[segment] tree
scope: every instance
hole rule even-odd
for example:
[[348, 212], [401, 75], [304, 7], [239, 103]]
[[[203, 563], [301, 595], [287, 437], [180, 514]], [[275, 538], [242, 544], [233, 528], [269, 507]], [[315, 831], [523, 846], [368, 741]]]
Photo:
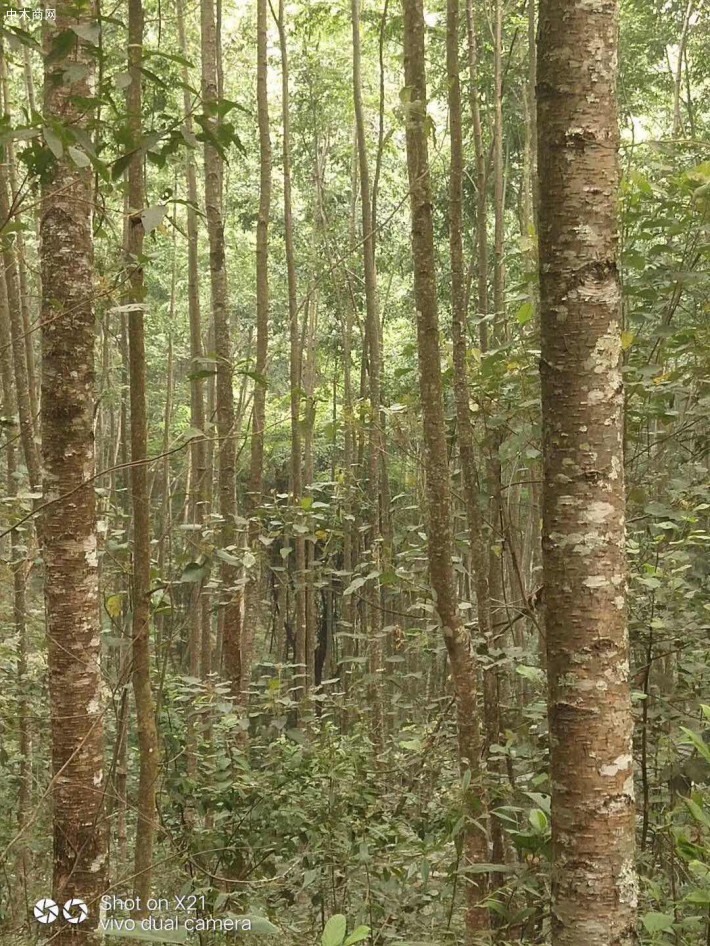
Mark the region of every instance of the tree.
[[233, 563], [236, 534], [236, 506], [235, 477], [236, 455], [233, 380], [233, 363], [222, 207], [222, 158], [217, 146], [219, 87], [218, 81], [220, 52], [216, 25], [214, 0], [201, 0], [202, 98], [206, 134], [204, 147], [205, 201], [210, 259], [210, 282], [216, 368], [216, 411], [218, 443], [218, 484], [219, 510], [221, 518], [220, 541], [226, 556], [221, 559], [222, 599], [221, 627], [224, 664], [235, 697], [239, 694], [241, 675], [241, 595], [237, 589], [238, 569]]
[[260, 591], [262, 555], [258, 548], [259, 520], [255, 514], [261, 500], [262, 492], [264, 457], [264, 432], [266, 417], [266, 375], [269, 329], [269, 220], [271, 200], [272, 153], [271, 148], [268, 94], [268, 61], [267, 57], [268, 37], [267, 0], [257, 0], [257, 100], [260, 159], [260, 192], [257, 228], [256, 265], [256, 287], [257, 331], [255, 368], [256, 378], [254, 386], [249, 484], [249, 545], [255, 558], [254, 571], [245, 589], [245, 616], [242, 663], [243, 691], [249, 680], [256, 623], [259, 617], [258, 598]]
[[131, 482], [131, 495], [133, 519], [132, 620], [132, 678], [135, 697], [140, 758], [134, 869], [134, 891], [141, 905], [136, 912], [145, 916], [151, 888], [154, 839], [156, 820], [156, 789], [159, 772], [159, 749], [151, 682], [150, 638], [151, 618], [150, 587], [151, 563], [150, 538], [150, 509], [146, 462], [148, 451], [148, 428], [146, 404], [146, 368], [144, 322], [146, 307], [142, 254], [144, 233], [143, 216], [144, 205], [142, 151], [139, 145], [142, 133], [142, 85], [143, 15], [142, 0], [130, 0], [128, 28], [128, 61], [131, 80], [127, 94], [128, 120], [135, 152], [128, 168], [128, 216], [126, 222], [126, 247], [129, 272], [128, 306]]
[[[477, 701], [476, 669], [469, 634], [460, 617], [452, 559], [454, 551], [451, 521], [451, 506], [440, 354], [432, 202], [427, 139], [427, 112], [423, 8], [421, 0], [404, 0], [404, 57], [407, 161], [411, 209], [411, 237], [414, 274], [414, 301], [416, 309], [420, 399], [422, 412], [426, 485], [428, 559], [431, 585], [435, 598], [435, 606], [449, 657], [456, 696], [459, 756], [462, 769], [477, 775], [480, 761], [480, 740]], [[480, 794], [471, 793], [466, 817], [467, 855], [473, 862], [479, 861], [487, 845], [480, 839]], [[479, 942], [479, 933], [487, 929], [487, 916], [481, 905], [481, 884], [470, 883], [466, 922], [468, 945]]]
[[540, 11], [537, 111], [541, 189], [540, 206], [541, 371], [543, 427], [543, 570], [548, 666], [551, 757], [553, 860], [553, 942], [558, 946], [593, 946], [636, 943], [636, 890], [634, 856], [634, 804], [626, 610], [625, 511], [617, 205], [619, 182], [616, 94], [618, 10], [613, 1], [592, 8], [565, 0], [542, 0]]
[[[82, 938], [87, 945], [99, 942], [97, 905], [107, 883], [108, 854], [103, 791], [103, 707], [100, 650], [96, 524], [95, 520], [93, 407], [95, 396], [94, 348], [95, 340], [92, 221], [93, 193], [91, 169], [77, 167], [67, 154], [55, 159], [42, 191], [41, 240], [42, 302], [42, 421], [43, 511], [40, 531], [43, 549], [48, 647], [50, 712], [52, 726], [53, 896], [59, 904], [78, 896], [91, 908]], [[72, 56], [81, 76], [68, 82], [62, 78], [66, 65], [60, 58], [45, 58], [44, 110], [66, 126], [86, 130], [93, 116], [79, 103], [90, 95], [94, 61], [88, 42], [76, 37]], [[63, 33], [78, 25], [82, 30], [96, 14], [92, 4], [85, 2], [78, 17], [75, 3], [57, 3], [56, 20], [45, 32], [45, 53], [53, 49]], [[53, 938], [59, 945], [76, 941], [73, 926], [64, 925]]]

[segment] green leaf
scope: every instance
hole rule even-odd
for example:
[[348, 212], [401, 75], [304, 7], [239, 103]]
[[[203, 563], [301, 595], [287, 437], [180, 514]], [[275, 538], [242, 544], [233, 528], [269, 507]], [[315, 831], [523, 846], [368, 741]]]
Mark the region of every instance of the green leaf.
[[100, 35], [100, 26], [96, 23], [90, 24], [72, 25], [71, 28], [76, 35], [93, 45], [98, 44]]
[[45, 63], [50, 64], [65, 58], [75, 46], [77, 41], [77, 35], [72, 29], [67, 29], [56, 35], [52, 41], [51, 48], [45, 58]]
[[180, 578], [180, 583], [186, 583], [199, 582], [205, 577], [207, 569], [205, 565], [197, 562], [191, 562], [186, 565]]
[[649, 912], [641, 918], [644, 926], [649, 933], [653, 933], [672, 929], [674, 920], [672, 915], [656, 912]]
[[84, 168], [91, 165], [91, 161], [85, 153], [76, 147], [71, 146], [67, 149], [69, 155], [78, 168]]
[[241, 567], [242, 561], [238, 557], [223, 549], [219, 549], [215, 551], [216, 557], [228, 564], [235, 567]]
[[242, 926], [244, 921], [249, 920], [251, 927], [250, 933], [273, 934], [277, 934], [281, 932], [278, 928], [266, 918], [261, 916], [252, 914], [238, 915], [231, 913], [227, 913], [226, 916], [235, 921], [242, 921]]
[[530, 322], [534, 316], [534, 306], [529, 300], [528, 302], [523, 303], [519, 309], [516, 316], [518, 323], [523, 326]]
[[546, 834], [548, 827], [548, 819], [546, 813], [540, 809], [534, 809], [528, 813], [529, 822], [537, 834]]
[[111, 176], [114, 181], [121, 177], [136, 153], [137, 151], [133, 150], [119, 157], [111, 166]]
[[343, 941], [346, 934], [347, 921], [345, 915], [341, 914], [336, 914], [329, 919], [326, 924], [321, 939], [321, 946], [343, 946]]
[[363, 925], [358, 927], [348, 936], [343, 945], [344, 946], [353, 946], [353, 944], [360, 942], [368, 938], [370, 934], [370, 926]]
[[43, 134], [46, 144], [56, 159], [61, 159], [64, 151], [62, 142], [59, 136], [49, 127], [45, 126], [43, 129]]
[[366, 581], [366, 578], [362, 576], [359, 576], [352, 581], [343, 592], [344, 597], [352, 594], [364, 585]]

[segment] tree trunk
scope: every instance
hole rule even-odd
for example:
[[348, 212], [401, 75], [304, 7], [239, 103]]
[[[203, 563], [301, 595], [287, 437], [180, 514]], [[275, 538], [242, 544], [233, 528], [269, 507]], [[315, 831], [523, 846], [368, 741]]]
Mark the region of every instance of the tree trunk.
[[[426, 122], [426, 93], [423, 0], [404, 0], [404, 62], [406, 97], [406, 144], [412, 220], [412, 248], [414, 268], [414, 291], [416, 308], [420, 394], [424, 437], [429, 572], [436, 606], [450, 662], [456, 698], [459, 747], [461, 767], [475, 773], [481, 760], [476, 691], [476, 670], [469, 635], [459, 616], [453, 564], [454, 545], [450, 517], [450, 492], [439, 340], [431, 186], [429, 173]], [[468, 799], [467, 852], [470, 860], [479, 860], [485, 844], [477, 835], [481, 828], [473, 821], [481, 816], [480, 795], [471, 792]], [[467, 910], [467, 944], [474, 944], [488, 924], [480, 906], [480, 888], [472, 884]]]
[[553, 943], [557, 946], [628, 946], [636, 942], [636, 884], [634, 862], [634, 804], [625, 591], [623, 433], [617, 215], [619, 138], [616, 105], [618, 10], [613, 0], [592, 7], [567, 0], [541, 0], [538, 55], [538, 120], [540, 177], [546, 184], [540, 195], [541, 370], [543, 426], [543, 566], [549, 682], [553, 855]]
[[478, 85], [479, 81], [478, 60], [478, 49], [473, 0], [466, 0], [469, 77], [469, 97], [474, 137], [477, 195], [476, 220], [477, 275], [478, 287], [477, 312], [479, 323], [479, 336], [481, 351], [485, 352], [488, 348], [488, 259], [487, 214], [487, 172], [480, 112]]
[[[382, 562], [381, 495], [380, 483], [381, 467], [380, 458], [383, 453], [381, 403], [381, 373], [382, 365], [375, 257], [375, 237], [373, 229], [372, 201], [362, 93], [360, 19], [360, 0], [352, 0], [353, 70], [353, 89], [361, 205], [363, 265], [364, 270], [366, 311], [365, 331], [367, 339], [369, 395], [368, 487], [370, 507], [371, 529], [369, 540], [373, 558], [372, 565], [375, 570], [381, 570]], [[373, 717], [373, 728], [376, 740], [382, 741], [384, 721], [382, 687], [383, 659], [382, 636], [382, 614], [378, 581], [373, 582], [369, 598], [370, 673], [374, 682], [370, 699]]]
[[[453, 360], [458, 441], [461, 460], [470, 549], [476, 595], [479, 638], [485, 641], [490, 638], [490, 606], [485, 538], [478, 494], [478, 483], [473, 433], [469, 405], [469, 385], [466, 356], [467, 348], [466, 309], [462, 230], [463, 174], [463, 145], [461, 95], [459, 75], [459, 0], [447, 0], [447, 41], [446, 48], [451, 154], [449, 186], [449, 236], [451, 271]], [[468, 930], [470, 935], [489, 928], [488, 912], [480, 906], [486, 895], [485, 873], [471, 877], [468, 893]], [[489, 862], [487, 837], [475, 827], [469, 826], [469, 840], [466, 853], [470, 863], [485, 863]], [[480, 757], [469, 759], [472, 778], [469, 791], [473, 797], [482, 797], [484, 790]]]
[[[159, 769], [158, 737], [150, 675], [150, 634], [151, 616], [150, 593], [150, 508], [146, 464], [148, 437], [146, 398], [146, 369], [144, 332], [145, 298], [143, 269], [141, 261], [144, 233], [141, 215], [144, 206], [142, 153], [139, 149], [128, 166], [128, 215], [126, 233], [126, 252], [129, 271], [128, 313], [131, 491], [133, 526], [132, 608], [132, 677], [135, 699], [140, 762], [134, 866], [134, 894], [141, 902], [136, 914], [141, 916], [147, 913], [146, 903], [151, 891], [153, 850], [156, 821], [156, 786]], [[128, 123], [133, 144], [137, 147], [141, 137], [143, 26], [142, 0], [129, 0], [128, 19], [128, 64], [131, 81], [127, 93]]]
[[[218, 440], [218, 480], [219, 510], [222, 521], [220, 535], [221, 548], [234, 556], [236, 539], [236, 451], [232, 353], [222, 206], [222, 159], [215, 146], [206, 140], [204, 150], [206, 215], [210, 255], [210, 275], [215, 351], [217, 362], [216, 389], [216, 412]], [[222, 632], [224, 667], [234, 696], [238, 697], [241, 677], [241, 595], [236, 585], [239, 576], [238, 567], [222, 559], [221, 563], [222, 597]], [[201, 0], [202, 95], [207, 125], [214, 132], [218, 122], [210, 108], [219, 100], [218, 77], [218, 41], [213, 0]]]
[[[53, 898], [60, 904], [76, 896], [87, 903], [90, 915], [81, 928], [81, 941], [89, 946], [98, 944], [98, 904], [106, 886], [108, 851], [103, 809], [103, 725], [94, 488], [90, 482], [95, 466], [93, 429], [95, 321], [93, 307], [92, 170], [78, 168], [68, 156], [55, 161], [50, 179], [43, 185], [41, 226], [42, 322], [42, 428], [43, 500], [45, 504], [41, 530], [44, 560], [52, 749], [54, 854], [53, 871]], [[86, 68], [85, 77], [69, 83], [63, 75], [64, 62], [45, 62], [44, 110], [66, 125], [86, 129], [91, 117], [76, 101], [91, 95], [93, 57], [81, 39], [76, 40], [75, 62]], [[45, 29], [45, 53], [50, 49], [55, 38], [77, 24], [71, 3], [57, 3], [56, 20]], [[77, 942], [74, 926], [53, 927], [52, 941], [59, 946]], [[86, 9], [80, 22], [86, 23]]]
[[[282, 65], [282, 139], [284, 226], [287, 273], [290, 338], [290, 389], [291, 435], [290, 491], [293, 499], [294, 515], [299, 516], [303, 487], [302, 476], [302, 454], [300, 420], [301, 386], [301, 368], [302, 358], [299, 328], [291, 188], [291, 151], [289, 97], [289, 72], [288, 45], [285, 24], [284, 2], [280, 0], [278, 14], [278, 27]], [[305, 539], [297, 533], [294, 537], [295, 555], [295, 620], [294, 624], [295, 648], [294, 662], [297, 666], [296, 674], [302, 684], [296, 688], [297, 699], [304, 699], [308, 690], [307, 667], [307, 641], [308, 633], [306, 613], [305, 578]]]
[[268, 353], [269, 307], [268, 253], [272, 160], [268, 101], [267, 0], [257, 0], [257, 103], [260, 157], [260, 193], [256, 240], [256, 354], [255, 369], [257, 375], [254, 388], [248, 504], [249, 532], [249, 546], [256, 560], [249, 575], [245, 591], [245, 619], [243, 635], [242, 674], [242, 691], [248, 688], [252, 663], [256, 625], [259, 619], [259, 598], [264, 554], [258, 540], [260, 527], [256, 512], [261, 502], [262, 490], [266, 409], [266, 390], [265, 377]]

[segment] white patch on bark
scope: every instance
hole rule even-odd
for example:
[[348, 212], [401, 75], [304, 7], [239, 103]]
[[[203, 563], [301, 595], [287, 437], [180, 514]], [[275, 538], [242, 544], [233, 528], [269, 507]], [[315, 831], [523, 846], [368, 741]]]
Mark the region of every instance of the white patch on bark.
[[595, 589], [604, 587], [608, 585], [609, 581], [605, 575], [594, 575], [588, 577], [583, 581], [583, 585], [591, 589]]
[[98, 696], [94, 696], [88, 703], [86, 708], [86, 712], [88, 716], [92, 716], [96, 715], [100, 712], [101, 708], [101, 704]]
[[99, 871], [106, 860], [106, 853], [99, 853], [95, 859], [91, 863], [88, 870], [92, 873], [96, 873]]
[[600, 524], [614, 514], [615, 508], [612, 504], [602, 501], [598, 501], [590, 504], [587, 509], [583, 511], [582, 516], [583, 520], [592, 524]]
[[614, 759], [612, 763], [605, 765], [600, 768], [600, 775], [607, 777], [611, 777], [615, 776], [620, 772], [628, 770], [632, 764], [632, 757], [628, 754], [623, 754]]

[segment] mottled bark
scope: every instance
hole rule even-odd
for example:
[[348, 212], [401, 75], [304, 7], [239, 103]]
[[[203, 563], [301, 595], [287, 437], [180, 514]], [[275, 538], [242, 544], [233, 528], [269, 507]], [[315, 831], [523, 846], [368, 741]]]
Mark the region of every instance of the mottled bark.
[[[476, 693], [476, 669], [469, 635], [460, 618], [453, 566], [454, 545], [450, 515], [450, 492], [440, 355], [431, 188], [429, 169], [426, 124], [426, 90], [423, 11], [422, 0], [404, 0], [404, 64], [406, 95], [406, 139], [412, 222], [412, 249], [414, 269], [414, 297], [416, 308], [420, 396], [423, 424], [429, 570], [436, 608], [449, 657], [456, 698], [459, 750], [461, 767], [475, 772], [479, 764], [480, 748]], [[480, 891], [474, 890], [467, 911], [467, 944], [485, 941], [486, 920], [479, 912]], [[481, 799], [471, 793], [468, 799], [468, 851], [471, 858], [479, 858], [482, 845], [473, 832], [479, 830], [474, 822], [481, 815]]]
[[[150, 675], [150, 638], [151, 616], [150, 593], [150, 507], [146, 464], [148, 437], [146, 387], [144, 279], [141, 260], [144, 234], [141, 213], [144, 204], [142, 152], [137, 150], [128, 168], [127, 265], [129, 270], [128, 315], [131, 481], [131, 493], [133, 528], [132, 597], [132, 680], [135, 698], [140, 762], [134, 866], [134, 895], [142, 901], [137, 915], [146, 915], [145, 905], [151, 891], [154, 836], [157, 822], [156, 787], [159, 770], [158, 737]], [[128, 17], [128, 63], [131, 80], [127, 93], [128, 122], [132, 140], [137, 145], [141, 137], [143, 13], [141, 0], [129, 0]]]
[[[53, 927], [51, 940], [59, 946], [70, 943], [97, 944], [98, 901], [106, 886], [108, 847], [104, 820], [103, 771], [103, 713], [101, 685], [95, 492], [90, 480], [94, 472], [93, 406], [95, 401], [92, 213], [93, 201], [91, 169], [78, 169], [71, 159], [62, 157], [53, 166], [51, 176], [43, 186], [41, 220], [42, 322], [42, 451], [44, 504], [41, 528], [44, 563], [52, 746], [54, 854], [52, 896], [59, 904], [75, 896], [87, 902], [90, 916], [79, 928], [65, 924]], [[70, 60], [86, 67], [85, 77], [72, 82], [61, 79], [68, 61], [45, 62], [44, 111], [58, 121], [85, 129], [91, 118], [76, 105], [76, 96], [90, 96], [94, 62], [86, 45], [79, 38]], [[58, 2], [55, 22], [46, 24], [44, 40], [47, 51], [58, 34], [94, 17], [92, 4], [83, 4], [81, 21], [75, 18], [76, 3]], [[70, 494], [66, 500], [56, 502], [63, 494]]]
[[618, 9], [614, 0], [588, 6], [568, 0], [541, 0], [538, 55], [538, 117], [540, 178], [546, 183], [540, 195], [541, 368], [543, 423], [543, 565], [548, 662], [551, 759], [553, 855], [553, 943], [557, 946], [628, 946], [636, 942], [636, 883], [634, 863], [634, 804], [626, 613], [626, 571], [624, 551], [624, 483], [622, 441], [622, 396], [617, 215], [619, 137], [616, 104]]

